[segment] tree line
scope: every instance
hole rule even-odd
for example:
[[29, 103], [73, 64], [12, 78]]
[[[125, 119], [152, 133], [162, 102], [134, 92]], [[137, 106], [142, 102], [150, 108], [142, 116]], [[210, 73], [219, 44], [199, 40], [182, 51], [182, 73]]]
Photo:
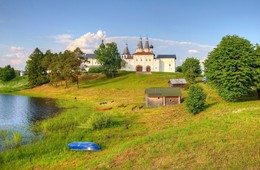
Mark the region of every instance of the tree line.
[[[204, 74], [207, 78], [207, 82], [216, 89], [217, 89], [218, 93], [224, 100], [233, 102], [239, 100], [241, 97], [249, 95], [252, 91], [256, 91], [259, 99], [260, 99], [260, 47], [258, 44], [252, 45], [250, 41], [244, 38], [242, 38], [236, 35], [228, 35], [223, 37], [217, 47], [210, 52], [204, 64], [205, 68], [205, 74]], [[178, 72], [182, 72], [187, 80], [191, 85], [189, 88], [189, 96], [186, 105], [188, 109], [191, 113], [195, 114], [203, 110], [205, 103], [205, 98], [206, 94], [204, 93], [202, 88], [194, 84], [196, 83], [195, 78], [201, 75], [200, 63], [198, 59], [192, 57], [185, 60], [182, 65], [177, 67], [176, 70]]]
[[[75, 81], [78, 89], [79, 87], [79, 76], [84, 68], [81, 68], [81, 64], [84, 62], [88, 62], [88, 59], [83, 57], [83, 53], [80, 48], [77, 48], [73, 51], [65, 50], [64, 52], [56, 53], [52, 53], [49, 49], [44, 53], [39, 50], [41, 49], [36, 48], [33, 53], [29, 56], [29, 60], [26, 63], [26, 72], [28, 76], [29, 86], [33, 87], [44, 84], [49, 82], [53, 85], [58, 86], [59, 82], [61, 85], [64, 80], [65, 82], [65, 87], [68, 88], [68, 83], [71, 79], [74, 83]], [[120, 54], [117, 48], [117, 44], [113, 42], [105, 44], [102, 42], [98, 49], [93, 52], [96, 54], [96, 58], [101, 66], [99, 67], [100, 71], [108, 77], [114, 77], [117, 73], [121, 66], [121, 61]]]
[[[207, 77], [207, 81], [215, 88], [216, 88], [219, 94], [224, 100], [229, 101], [236, 101], [242, 97], [247, 95], [254, 90], [256, 90], [259, 99], [260, 97], [260, 47], [258, 44], [252, 45], [250, 41], [244, 38], [242, 38], [236, 35], [228, 35], [223, 37], [221, 41], [214, 50], [210, 52], [204, 64], [205, 66], [205, 76]], [[179, 72], [183, 72], [185, 77], [190, 84], [195, 84], [195, 78], [201, 75], [200, 63], [198, 59], [191, 57], [193, 58], [187, 58], [182, 65], [177, 67], [176, 70]]]
[[44, 84], [49, 82], [57, 87], [59, 82], [61, 85], [64, 80], [66, 89], [68, 86], [68, 81], [71, 80], [75, 82], [76, 82], [78, 88], [79, 86], [78, 81], [78, 77], [80, 73], [80, 66], [82, 62], [82, 56], [83, 52], [78, 48], [77, 48], [73, 51], [65, 50], [64, 52], [56, 53], [52, 53], [51, 50], [48, 50], [44, 53], [40, 51], [37, 47], [29, 57], [29, 59], [26, 63], [26, 72], [28, 76], [29, 86], [33, 87]]

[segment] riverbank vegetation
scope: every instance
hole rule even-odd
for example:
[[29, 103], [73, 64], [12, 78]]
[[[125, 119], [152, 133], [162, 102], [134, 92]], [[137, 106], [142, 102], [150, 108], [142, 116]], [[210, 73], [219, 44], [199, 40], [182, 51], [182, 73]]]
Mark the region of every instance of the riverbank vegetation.
[[28, 87], [28, 80], [27, 76], [22, 76], [24, 77], [16, 77], [13, 79], [9, 81], [1, 81], [0, 79], [0, 93], [9, 93], [17, 91], [24, 89], [27, 89]]
[[[259, 154], [260, 144], [259, 137], [260, 133], [258, 128], [259, 122], [260, 102], [257, 98], [256, 92], [252, 91], [249, 96], [243, 97], [236, 102], [226, 102], [207, 84], [199, 83], [207, 95], [205, 109], [198, 114], [193, 115], [188, 112], [185, 106], [187, 95], [187, 90], [182, 90], [184, 102], [179, 105], [171, 107], [146, 108], [144, 89], [150, 87], [166, 87], [170, 78], [182, 77], [184, 75], [177, 73], [153, 73], [149, 75], [138, 74], [129, 72], [120, 72], [118, 76], [110, 79], [101, 74], [82, 75], [79, 80], [80, 85], [79, 89], [73, 86], [65, 89], [65, 85], [55, 87], [46, 84], [35, 88], [21, 91], [20, 94], [43, 97], [49, 97], [58, 99], [57, 104], [63, 108], [62, 112], [53, 118], [34, 123], [31, 130], [36, 134], [44, 134], [43, 138], [27, 145], [22, 146], [0, 153], [0, 164], [2, 169], [209, 169], [259, 169]], [[90, 141], [99, 144], [103, 150], [97, 152], [72, 151], [68, 149], [67, 144], [74, 141]], [[98, 128], [90, 128], [97, 122], [102, 122]], [[97, 120], [96, 115], [102, 115], [103, 119]], [[111, 108], [112, 110], [98, 111], [102, 109]]]

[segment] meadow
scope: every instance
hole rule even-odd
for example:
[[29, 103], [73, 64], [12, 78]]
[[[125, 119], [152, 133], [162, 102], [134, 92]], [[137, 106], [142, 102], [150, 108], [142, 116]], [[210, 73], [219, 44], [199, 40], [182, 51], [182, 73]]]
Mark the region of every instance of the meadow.
[[[75, 84], [70, 84], [69, 88], [65, 89], [64, 85], [57, 87], [45, 85], [30, 89], [26, 89], [15, 93], [32, 96], [57, 98], [57, 105], [64, 109], [53, 118], [37, 122], [32, 127], [33, 133], [44, 133], [44, 137], [30, 144], [17, 147], [4, 152], [0, 153], [0, 169], [128, 169], [260, 169], [260, 135], [259, 128], [260, 102], [253, 91], [249, 97], [242, 98], [240, 101], [232, 103], [224, 101], [219, 97], [216, 91], [207, 84], [199, 83], [207, 94], [207, 105], [204, 111], [196, 115], [189, 114], [185, 107], [185, 99], [187, 99], [187, 90], [182, 89], [183, 101], [181, 105], [155, 108], [146, 108], [145, 103], [145, 88], [152, 87], [167, 87], [169, 78], [183, 77], [178, 73], [154, 73], [146, 75], [129, 72], [121, 72], [117, 77], [109, 79], [101, 75], [82, 75], [80, 82], [80, 86], [78, 90]], [[68, 150], [67, 144], [74, 141], [91, 141], [100, 145], [102, 150], [97, 152], [75, 151]], [[98, 129], [88, 127], [95, 118], [104, 115], [110, 120], [108, 126]], [[96, 108], [105, 108], [111, 106], [113, 110], [99, 111]], [[100, 105], [101, 102], [108, 102], [104, 105]]]
[[0, 93], [9, 93], [17, 91], [28, 88], [28, 79], [25, 75], [25, 77], [17, 77], [9, 81], [5, 82], [0, 80]]

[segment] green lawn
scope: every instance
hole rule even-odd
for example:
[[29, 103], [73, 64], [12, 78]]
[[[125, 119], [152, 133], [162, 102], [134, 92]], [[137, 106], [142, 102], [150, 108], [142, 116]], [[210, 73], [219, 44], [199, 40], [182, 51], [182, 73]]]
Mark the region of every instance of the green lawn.
[[[187, 90], [182, 90], [184, 102], [175, 107], [146, 108], [144, 89], [150, 87], [166, 87], [169, 79], [183, 76], [181, 74], [167, 73], [154, 73], [149, 75], [121, 72], [119, 76], [112, 79], [108, 79], [100, 75], [85, 75], [80, 82], [80, 88], [76, 89], [74, 84], [70, 84], [70, 88], [65, 90], [64, 86], [56, 88], [46, 85], [32, 89], [24, 90], [18, 93], [34, 96], [58, 98], [57, 104], [64, 109], [56, 117], [36, 123], [32, 129], [36, 134], [44, 132], [45, 136], [42, 140], [4, 152], [0, 154], [0, 169], [126, 169], [260, 169], [260, 163], [260, 140], [259, 123], [260, 103], [255, 94], [239, 102], [231, 103], [223, 101], [209, 85], [201, 84], [207, 94], [207, 106], [205, 110], [195, 116], [187, 112], [184, 105], [187, 94]], [[105, 112], [111, 119], [113, 123], [110, 127], [99, 130], [88, 130], [86, 125], [91, 115], [100, 113], [95, 109], [101, 107], [110, 107], [114, 109]], [[67, 148], [67, 144], [73, 141], [90, 141], [98, 143], [103, 151], [96, 152], [72, 151]], [[104, 106], [98, 104], [103, 101], [109, 102]]]
[[9, 81], [5, 82], [4, 82], [0, 80], [0, 93], [8, 93], [24, 89], [28, 88], [28, 80], [27, 76], [23, 77], [17, 77]]

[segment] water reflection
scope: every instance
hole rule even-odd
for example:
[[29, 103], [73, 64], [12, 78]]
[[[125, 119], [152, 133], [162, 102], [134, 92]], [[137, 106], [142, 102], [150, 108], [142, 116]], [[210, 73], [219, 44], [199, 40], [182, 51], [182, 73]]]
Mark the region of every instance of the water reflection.
[[[18, 132], [22, 134], [24, 142], [29, 141], [28, 137], [32, 136], [32, 133], [28, 130], [32, 122], [52, 117], [53, 115], [59, 111], [55, 104], [55, 100], [53, 99], [40, 98], [36, 98], [25, 96], [4, 95], [0, 95], [0, 131], [11, 131], [14, 133]], [[4, 138], [0, 136], [0, 146], [2, 142], [2, 146]]]

